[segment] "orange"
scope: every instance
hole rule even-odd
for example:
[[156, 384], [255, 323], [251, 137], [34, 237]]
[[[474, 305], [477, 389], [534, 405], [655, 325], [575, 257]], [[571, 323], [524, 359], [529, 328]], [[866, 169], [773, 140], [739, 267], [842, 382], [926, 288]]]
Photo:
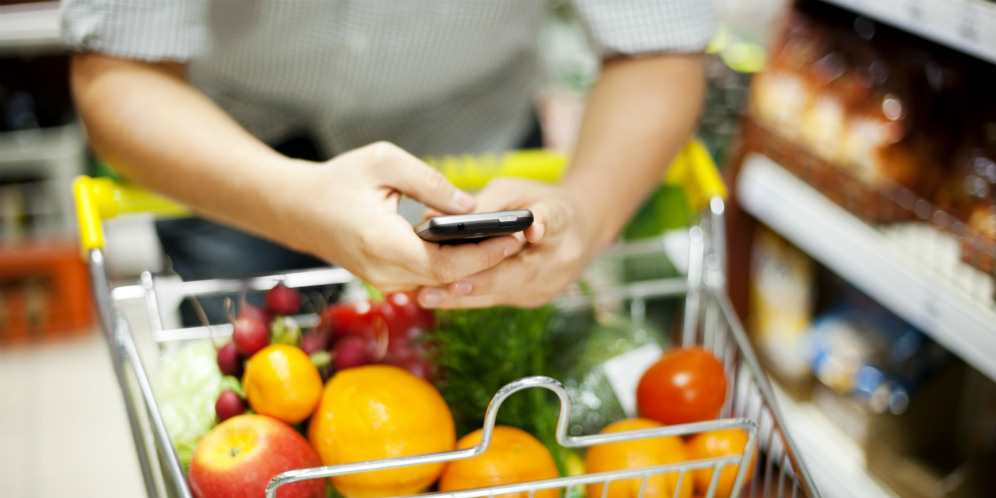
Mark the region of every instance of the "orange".
[[[546, 447], [528, 432], [509, 426], [495, 426], [490, 445], [484, 453], [472, 458], [450, 462], [443, 471], [439, 484], [439, 491], [445, 492], [557, 478], [559, 474], [555, 461]], [[479, 429], [461, 438], [457, 444], [458, 449], [470, 448], [481, 442], [483, 430]], [[561, 493], [558, 487], [535, 492], [535, 498], [558, 498]], [[497, 498], [529, 498], [529, 492], [497, 495]]]
[[[439, 392], [428, 382], [398, 367], [386, 365], [369, 365], [343, 370], [337, 373], [327, 383], [319, 406], [310, 423], [309, 438], [324, 465], [332, 465], [454, 450], [455, 430], [451, 412]], [[423, 490], [432, 484], [442, 472], [444, 464], [438, 463], [331, 477], [330, 481], [338, 492], [349, 498], [410, 495]]]
[[[657, 438], [643, 439], [596, 445], [588, 449], [585, 458], [586, 472], [590, 474], [623, 469], [635, 469], [671, 463], [682, 462], [689, 459], [682, 438], [675, 436], [666, 436]], [[651, 476], [647, 481], [644, 496], [675, 496], [675, 491], [678, 486], [679, 472]], [[635, 498], [640, 495], [641, 478], [610, 481], [606, 498]], [[614, 422], [600, 432], [607, 433], [658, 428], [664, 425], [651, 420], [642, 418], [632, 418]], [[682, 482], [678, 496], [682, 498], [691, 498], [693, 490], [691, 479], [686, 475]], [[602, 497], [602, 483], [594, 483], [587, 486], [588, 497]]]
[[[726, 429], [697, 434], [689, 439], [687, 446], [689, 457], [694, 460], [732, 455], [742, 455], [745, 450], [748, 438], [747, 431], [739, 429]], [[730, 496], [739, 465], [725, 465], [721, 471], [715, 494], [716, 498], [725, 498]], [[713, 475], [713, 468], [692, 470], [692, 476], [697, 492], [705, 494]], [[748, 483], [753, 472], [756, 455], [755, 451], [749, 462], [744, 484]]]
[[321, 397], [322, 381], [320, 373], [307, 355], [299, 348], [288, 345], [268, 345], [249, 358], [243, 378], [243, 383], [250, 406], [257, 413], [270, 416], [291, 424], [299, 423], [309, 417], [315, 410]]

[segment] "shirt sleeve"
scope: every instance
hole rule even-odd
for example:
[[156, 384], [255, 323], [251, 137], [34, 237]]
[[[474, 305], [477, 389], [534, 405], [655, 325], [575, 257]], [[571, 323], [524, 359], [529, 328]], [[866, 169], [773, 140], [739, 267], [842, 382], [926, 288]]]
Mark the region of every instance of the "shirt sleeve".
[[717, 25], [714, 0], [573, 0], [574, 7], [593, 47], [600, 56], [605, 57], [613, 55], [637, 55], [664, 52], [691, 53], [702, 52], [711, 40]]
[[102, 53], [107, 55], [153, 62], [160, 61], [186, 62], [204, 52], [207, 41], [207, 21], [208, 9], [206, 0], [62, 0], [61, 5], [61, 34], [64, 45], [71, 50]]

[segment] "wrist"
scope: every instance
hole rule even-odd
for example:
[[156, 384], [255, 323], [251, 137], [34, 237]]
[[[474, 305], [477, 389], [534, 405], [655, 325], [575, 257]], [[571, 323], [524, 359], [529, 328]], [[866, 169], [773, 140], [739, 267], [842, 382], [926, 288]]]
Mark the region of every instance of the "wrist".
[[565, 181], [561, 186], [565, 197], [572, 207], [575, 214], [575, 220], [582, 229], [581, 233], [586, 246], [592, 250], [592, 254], [599, 254], [613, 244], [629, 219], [630, 211], [626, 202], [622, 201], [617, 193], [605, 187], [603, 179], [601, 184], [593, 182], [571, 181]]

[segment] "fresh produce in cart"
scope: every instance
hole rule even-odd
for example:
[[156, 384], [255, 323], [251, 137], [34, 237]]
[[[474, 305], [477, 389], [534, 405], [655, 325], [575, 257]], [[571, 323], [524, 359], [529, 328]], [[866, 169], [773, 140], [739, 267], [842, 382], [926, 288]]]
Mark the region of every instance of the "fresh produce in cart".
[[[701, 459], [731, 455], [741, 455], [745, 452], [748, 438], [745, 431], [738, 429], [724, 429], [699, 433], [690, 437], [687, 442], [688, 456], [692, 459]], [[740, 465], [725, 466], [720, 472], [720, 475], [715, 493], [715, 498], [727, 498], [731, 496], [734, 481]], [[696, 489], [702, 493], [706, 492], [713, 475], [713, 470], [709, 468], [691, 471]], [[747, 476], [752, 476], [757, 453], [752, 453], [748, 466]]]
[[[264, 415], [245, 414], [234, 417], [223, 422], [210, 431], [199, 444], [191, 462], [188, 479], [194, 498], [262, 496], [266, 485], [271, 478], [285, 471], [318, 466], [320, 462], [316, 452], [301, 435], [286, 423]], [[325, 486], [319, 481], [304, 481], [288, 485], [277, 495], [281, 498], [322, 498], [326, 497]]]
[[266, 347], [254, 354], [248, 361], [243, 379], [243, 384], [249, 404], [255, 412], [273, 417], [291, 424], [301, 423], [312, 414], [320, 401], [323, 383], [317, 368], [300, 348], [291, 345], [275, 344]]
[[[542, 307], [534, 309], [498, 308], [430, 312], [418, 307], [409, 293], [375, 294], [368, 299], [330, 304], [321, 309], [316, 326], [301, 331], [293, 320], [303, 301], [297, 290], [279, 284], [266, 294], [266, 309], [241, 303], [232, 339], [215, 350], [213, 372], [229, 389], [216, 388], [210, 431], [202, 438], [188, 473], [198, 498], [243, 496], [226, 491], [226, 483], [243, 479], [259, 490], [245, 496], [262, 496], [267, 481], [284, 470], [376, 460], [469, 448], [481, 442], [481, 421], [494, 393], [507, 383], [533, 374], [562, 378], [576, 404], [570, 418], [574, 435], [636, 430], [716, 418], [728, 394], [723, 364], [704, 348], [669, 348], [665, 335], [646, 324], [637, 325], [610, 313]], [[549, 392], [534, 389], [508, 398], [502, 405], [489, 448], [482, 455], [459, 461], [339, 476], [281, 487], [278, 496], [310, 496], [316, 487], [349, 498], [410, 495], [428, 491], [451, 491], [547, 479], [568, 475], [574, 461], [575, 472], [595, 473], [743, 453], [747, 435], [743, 430], [716, 431], [685, 439], [673, 436], [599, 445], [582, 452], [562, 447], [554, 436], [560, 402]], [[648, 479], [646, 495], [690, 496], [707, 491], [712, 468], [687, 473], [679, 490], [676, 472]], [[635, 495], [640, 490], [640, 479], [612, 482], [605, 496], [611, 498]], [[283, 470], [253, 464], [252, 453], [284, 439], [271, 449]], [[722, 470], [716, 496], [728, 496], [737, 468], [729, 465]], [[600, 483], [574, 489], [571, 496], [602, 496]], [[553, 489], [533, 492], [540, 498], [561, 493]], [[618, 380], [620, 368], [628, 371], [629, 381]], [[301, 441], [315, 457], [313, 461], [301, 449]], [[302, 440], [293, 444], [287, 430]]]
[[[688, 455], [683, 440], [677, 436], [663, 437], [611, 443], [595, 446], [589, 449], [585, 457], [585, 465], [588, 473], [593, 473], [624, 469], [637, 469], [642, 467], [687, 461]], [[679, 473], [672, 473], [648, 478], [645, 484], [638, 478], [620, 480], [608, 484], [608, 491], [603, 490], [603, 483], [588, 484], [588, 497], [629, 498], [640, 495], [641, 487], [645, 486], [644, 496], [677, 496], [681, 498], [691, 498], [693, 490], [692, 481], [679, 479]], [[645, 418], [632, 418], [614, 422], [600, 432], [606, 433], [657, 428], [663, 424]]]
[[[444, 400], [431, 384], [399, 367], [388, 365], [369, 365], [339, 371], [327, 383], [319, 406], [308, 427], [308, 438], [325, 465], [331, 465], [453, 450], [456, 440], [452, 416]], [[434, 483], [443, 470], [443, 464], [426, 464], [418, 466], [333, 477], [329, 479], [334, 488], [346, 498], [365, 498], [410, 495], [424, 490]]]
[[[557, 478], [560, 474], [549, 450], [538, 440], [527, 432], [510, 426], [496, 425], [493, 430], [491, 442], [487, 450], [481, 455], [463, 460], [457, 460], [447, 464], [438, 485], [439, 491], [455, 491], [507, 484], [529, 482]], [[480, 443], [483, 435], [483, 429], [478, 429], [457, 441], [457, 448], [462, 449], [470, 448]], [[557, 489], [547, 489], [534, 493], [534, 498], [559, 498], [561, 492]], [[504, 498], [529, 498], [529, 492], [499, 495]]]
[[641, 376], [637, 391], [637, 405], [640, 414], [664, 424], [670, 425], [703, 421], [714, 419], [719, 415], [725, 401], [727, 392], [727, 383], [723, 365], [713, 354], [701, 347], [675, 348], [668, 351]]

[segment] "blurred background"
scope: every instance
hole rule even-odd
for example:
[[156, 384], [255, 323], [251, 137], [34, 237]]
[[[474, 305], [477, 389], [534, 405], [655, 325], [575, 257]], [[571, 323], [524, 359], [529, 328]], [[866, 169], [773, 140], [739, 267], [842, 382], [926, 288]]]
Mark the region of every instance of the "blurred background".
[[[825, 497], [903, 497], [996, 496], [996, 238], [996, 3], [986, 0], [719, 0], [723, 23], [708, 56], [709, 93], [699, 132], [732, 190], [728, 216], [731, 297], [775, 386], [788, 426]], [[144, 493], [121, 399], [96, 316], [86, 268], [78, 246], [69, 186], [76, 175], [108, 173], [87, 148], [85, 134], [75, 116], [67, 84], [67, 55], [59, 43], [58, 2], [16, 2], [0, 1], [0, 497], [138, 496]], [[559, 9], [545, 24], [542, 38], [546, 84], [536, 99], [548, 148], [569, 152], [598, 65], [568, 9]], [[163, 262], [148, 217], [129, 217], [111, 227], [109, 258], [118, 281], [134, 280], [143, 269], [162, 268]]]

